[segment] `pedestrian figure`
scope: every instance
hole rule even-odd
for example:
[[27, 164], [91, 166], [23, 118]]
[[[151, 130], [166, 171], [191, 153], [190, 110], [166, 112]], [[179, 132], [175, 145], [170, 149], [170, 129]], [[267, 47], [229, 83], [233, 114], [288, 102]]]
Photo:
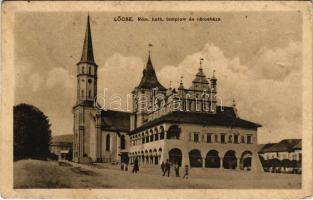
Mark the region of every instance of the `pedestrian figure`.
[[167, 174], [169, 178], [171, 164], [170, 163], [168, 159], [167, 158], [165, 165], [165, 169], [163, 175], [164, 176], [167, 172]]
[[165, 164], [162, 160], [161, 167], [162, 172], [164, 175], [165, 168]]
[[176, 177], [179, 177], [179, 167], [180, 167], [178, 163], [176, 163], [175, 166], [175, 171]]
[[121, 171], [124, 171], [124, 163], [121, 162]]
[[137, 173], [139, 170], [138, 158], [135, 158], [133, 170], [132, 172], [135, 173]]
[[185, 172], [183, 178], [184, 180], [184, 178], [188, 179], [189, 172], [189, 168], [188, 165], [185, 165]]
[[129, 157], [127, 157], [125, 161], [125, 171], [128, 171]]

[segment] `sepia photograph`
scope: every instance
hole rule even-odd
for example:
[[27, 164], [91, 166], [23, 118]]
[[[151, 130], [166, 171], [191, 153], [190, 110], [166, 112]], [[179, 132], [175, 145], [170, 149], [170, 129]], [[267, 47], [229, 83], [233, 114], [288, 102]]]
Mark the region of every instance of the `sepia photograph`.
[[[78, 2], [67, 8], [60, 1], [47, 8], [48, 2], [27, 2], [17, 9], [18, 2], [6, 2], [2, 11], [4, 17], [2, 43], [9, 50], [1, 55], [4, 59], [2, 89], [10, 97], [1, 103], [10, 113], [1, 117], [10, 124], [2, 136], [10, 141], [3, 148], [13, 156], [1, 160], [1, 166], [9, 159], [13, 196], [33, 197], [32, 190], [69, 189], [69, 194], [61, 197], [75, 197], [75, 189], [103, 189], [131, 189], [154, 190], [154, 194], [172, 192], [168, 198], [193, 198], [191, 191], [184, 197], [184, 191], [204, 189], [201, 195], [206, 198], [217, 189], [246, 191], [297, 191], [294, 195], [302, 196], [311, 194], [311, 171], [311, 151], [312, 141], [312, 98], [312, 68], [311, 13], [310, 2], [301, 2], [290, 4], [270, 4], [247, 3], [248, 7], [258, 5], [259, 9], [245, 9], [241, 6], [216, 2], [179, 2], [176, 8], [172, 2], [89, 2]], [[134, 194], [128, 197], [126, 193], [120, 198], [139, 197]], [[26, 196], [18, 195], [19, 191], [25, 191]], [[179, 192], [181, 196], [174, 196], [174, 191]], [[250, 198], [263, 197], [251, 194]], [[100, 190], [96, 199], [101, 196]], [[9, 14], [11, 8], [15, 11]]]

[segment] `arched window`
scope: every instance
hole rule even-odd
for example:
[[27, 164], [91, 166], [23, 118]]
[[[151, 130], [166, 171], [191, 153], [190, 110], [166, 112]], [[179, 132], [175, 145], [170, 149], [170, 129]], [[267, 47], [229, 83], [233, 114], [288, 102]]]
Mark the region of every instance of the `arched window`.
[[84, 94], [84, 90], [81, 91], [81, 95], [83, 98]]
[[109, 133], [106, 137], [106, 151], [110, 151], [110, 136]]
[[155, 141], [159, 140], [159, 135], [158, 130], [156, 127], [154, 130], [154, 139]]
[[82, 67], [82, 73], [84, 73], [84, 67]]
[[160, 128], [160, 140], [163, 140], [164, 138], [164, 129], [162, 125]]
[[145, 142], [145, 137], [143, 132], [141, 136], [142, 138], [142, 144], [146, 143]]
[[178, 125], [171, 125], [168, 130], [167, 133], [167, 139], [179, 139], [181, 131], [181, 127], [180, 129]]
[[91, 91], [90, 89], [88, 93], [89, 97], [91, 97]]
[[89, 67], [89, 74], [91, 74], [91, 67]]
[[150, 139], [148, 132], [146, 132], [145, 139], [146, 139], [145, 142], [148, 143], [149, 143], [149, 139]]
[[121, 149], [125, 149], [125, 137], [126, 136], [122, 135], [120, 141], [120, 147]]
[[154, 140], [154, 136], [152, 131], [150, 134], [150, 142], [153, 142]]

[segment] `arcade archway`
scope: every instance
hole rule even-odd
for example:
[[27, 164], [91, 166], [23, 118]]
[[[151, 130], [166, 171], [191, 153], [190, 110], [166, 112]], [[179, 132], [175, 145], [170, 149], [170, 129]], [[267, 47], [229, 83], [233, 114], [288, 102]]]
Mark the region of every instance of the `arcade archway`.
[[231, 150], [229, 151], [227, 151], [224, 156], [223, 161], [223, 168], [228, 169], [236, 169], [237, 167], [237, 160], [235, 151]]
[[174, 148], [170, 150], [169, 153], [169, 161], [172, 163], [178, 163], [181, 167], [182, 161], [182, 152], [181, 150], [177, 148]]
[[190, 167], [202, 167], [202, 159], [201, 152], [199, 150], [195, 149], [193, 151], [192, 149], [189, 153]]
[[210, 150], [207, 154], [206, 156], [205, 163], [205, 167], [208, 168], [220, 168], [220, 158], [218, 154], [218, 151], [214, 150]]
[[243, 169], [251, 170], [252, 154], [252, 152], [248, 151], [246, 151], [242, 153], [240, 161], [240, 169], [245, 170]]

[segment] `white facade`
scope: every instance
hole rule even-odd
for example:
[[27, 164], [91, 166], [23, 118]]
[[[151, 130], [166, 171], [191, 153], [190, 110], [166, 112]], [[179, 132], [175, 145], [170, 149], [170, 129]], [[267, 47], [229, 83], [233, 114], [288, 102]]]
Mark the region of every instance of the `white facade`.
[[282, 160], [286, 160], [284, 159], [290, 160], [294, 160], [298, 161], [302, 159], [302, 150], [293, 150], [295, 151], [287, 152], [288, 151], [282, 152], [268, 152], [260, 154], [265, 160], [275, 159]]
[[[201, 164], [201, 167], [218, 167], [213, 165], [209, 165], [210, 152], [217, 152], [216, 158], [219, 158], [219, 167], [222, 168], [224, 163], [226, 157], [229, 152], [233, 151], [236, 161], [234, 169], [243, 169], [244, 167], [243, 160], [247, 158], [247, 157], [252, 158], [249, 169], [254, 170], [262, 170], [261, 164], [257, 155], [257, 143], [256, 130], [252, 130], [240, 128], [234, 128], [214, 126], [207, 126], [192, 124], [180, 124], [178, 125], [181, 130], [179, 137], [179, 139], [175, 138], [168, 139], [166, 132], [172, 124], [168, 123], [164, 123], [141, 132], [131, 135], [130, 144], [130, 158], [132, 162], [137, 156], [142, 164], [159, 164], [169, 159], [171, 150], [178, 149], [181, 153], [180, 160], [175, 160], [183, 165], [190, 165], [193, 167], [200, 167], [197, 162], [194, 166], [192, 166], [190, 159], [192, 159], [192, 152], [199, 152], [195, 156], [199, 155], [197, 158]], [[226, 141], [222, 141], [224, 136]], [[164, 138], [161, 136], [164, 132]], [[236, 142], [234, 138], [238, 138]], [[145, 141], [143, 144], [143, 138]]]

